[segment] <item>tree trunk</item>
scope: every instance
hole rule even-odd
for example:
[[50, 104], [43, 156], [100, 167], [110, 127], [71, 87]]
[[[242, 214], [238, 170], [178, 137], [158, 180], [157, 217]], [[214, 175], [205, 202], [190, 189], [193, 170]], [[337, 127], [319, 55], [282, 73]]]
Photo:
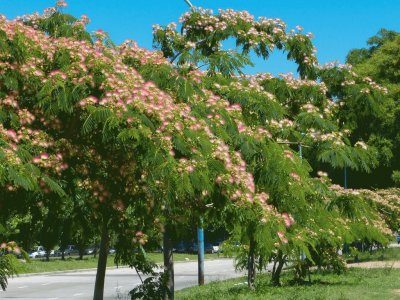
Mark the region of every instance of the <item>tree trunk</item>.
[[282, 251], [279, 250], [276, 258], [277, 262], [277, 266], [273, 273], [272, 274], [272, 284], [276, 286], [279, 286], [280, 284], [280, 278], [281, 272], [283, 268], [284, 264], [284, 259]]
[[84, 253], [84, 249], [85, 248], [81, 247], [79, 249], [79, 260], [83, 260]]
[[94, 290], [94, 295], [93, 300], [101, 300], [103, 299], [104, 287], [105, 275], [106, 271], [107, 259], [109, 243], [109, 238], [107, 224], [107, 219], [103, 220], [103, 224], [101, 236], [100, 249], [98, 262], [96, 278]]
[[164, 295], [164, 300], [173, 300], [174, 298], [174, 275], [173, 254], [173, 250], [172, 239], [170, 235], [168, 226], [165, 226], [165, 231], [163, 237], [163, 242], [164, 264], [164, 272], [168, 274], [168, 276], [167, 289]]
[[50, 251], [46, 250], [46, 261], [49, 262], [50, 261], [49, 256], [50, 258]]
[[258, 268], [260, 275], [264, 267], [264, 259], [260, 254], [259, 261], [259, 266]]
[[248, 271], [248, 277], [247, 279], [249, 288], [254, 289], [254, 285], [256, 273], [255, 262], [255, 248], [256, 244], [253, 238], [254, 237], [250, 237], [249, 251], [247, 267]]

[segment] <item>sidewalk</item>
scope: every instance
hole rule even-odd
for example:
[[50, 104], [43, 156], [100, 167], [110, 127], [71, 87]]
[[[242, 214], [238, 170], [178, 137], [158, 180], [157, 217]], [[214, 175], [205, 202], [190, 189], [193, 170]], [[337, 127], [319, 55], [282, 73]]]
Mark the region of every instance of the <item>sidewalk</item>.
[[400, 261], [370, 261], [368, 262], [364, 262], [347, 264], [348, 267], [369, 268], [400, 268]]

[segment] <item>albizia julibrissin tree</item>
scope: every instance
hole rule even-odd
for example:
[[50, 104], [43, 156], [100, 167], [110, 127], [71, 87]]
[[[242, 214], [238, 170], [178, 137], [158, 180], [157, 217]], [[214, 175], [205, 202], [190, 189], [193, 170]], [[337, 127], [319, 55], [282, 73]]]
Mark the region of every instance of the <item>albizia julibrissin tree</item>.
[[[63, 182], [63, 188], [68, 197], [83, 197], [98, 221], [102, 238], [94, 298], [102, 299], [109, 233], [118, 234], [119, 258], [133, 264], [131, 247], [146, 243], [146, 231], [155, 228], [166, 234], [171, 230], [179, 230], [181, 225], [202, 217], [221, 220], [242, 243], [249, 271], [249, 286], [254, 284], [256, 258], [260, 266], [271, 258], [276, 259], [278, 279], [285, 259], [289, 257], [299, 261], [300, 253], [305, 252], [310, 262], [314, 262], [310, 249], [335, 249], [344, 242], [354, 240], [356, 236], [347, 232], [347, 222], [337, 209], [326, 210], [328, 190], [326, 184], [309, 176], [309, 165], [297, 157], [297, 153], [281, 142], [289, 136], [300, 136], [305, 125], [298, 120], [301, 114], [286, 103], [280, 103], [286, 99], [264, 89], [263, 82], [235, 76], [249, 61], [248, 54], [250, 49], [266, 58], [274, 45], [289, 52], [289, 58], [297, 61], [301, 76], [316, 77], [312, 43], [304, 34], [286, 34], [283, 22], [264, 19], [256, 25], [248, 13], [222, 12], [218, 18], [206, 11], [194, 10], [183, 17], [187, 36], [178, 35], [173, 25], [155, 31], [156, 39], [164, 52], [150, 52], [128, 41], [116, 47], [102, 30], [90, 35], [86, 31], [87, 16], [80, 19], [61, 13], [66, 2], [60, 1], [55, 8], [48, 9], [43, 15], [36, 14], [11, 21], [2, 18], [0, 24], [1, 62], [0, 77], [11, 85], [0, 85], [3, 100], [12, 94], [19, 108], [29, 110], [35, 118], [27, 128], [45, 132], [57, 145], [56, 157], [62, 158], [62, 167], [56, 177]], [[340, 134], [332, 133], [336, 127], [323, 126], [325, 120], [318, 115], [314, 124], [321, 125], [314, 135], [336, 146], [347, 146]], [[221, 50], [219, 41], [233, 36], [237, 39], [242, 53]], [[316, 113], [315, 109], [325, 109], [329, 104], [321, 93], [316, 99], [322, 99], [322, 106], [305, 112], [310, 120]], [[173, 292], [173, 271], [171, 261], [167, 261], [170, 283], [169, 289]], [[293, 87], [283, 78], [283, 90], [296, 90], [296, 80]], [[208, 64], [206, 73], [198, 70], [200, 62]], [[220, 31], [209, 25], [215, 21], [221, 23]], [[6, 131], [14, 127], [13, 123], [3, 122]], [[312, 81], [299, 81], [305, 90]], [[311, 101], [304, 91], [302, 101]], [[285, 129], [296, 121], [296, 127]], [[371, 218], [380, 218], [372, 211]], [[384, 232], [378, 238], [385, 241]]]
[[[330, 199], [336, 199], [335, 194], [326, 190], [326, 180], [322, 178], [323, 183], [308, 177], [308, 164], [299, 160], [295, 151], [299, 146], [306, 145], [299, 154], [313, 162], [313, 167], [318, 162], [326, 163], [335, 168], [349, 167], [357, 170], [370, 171], [376, 164], [375, 149], [358, 140], [353, 146], [348, 137], [349, 133], [337, 121], [337, 104], [330, 98], [326, 85], [317, 78], [321, 72], [315, 56], [315, 49], [311, 41], [312, 33], [304, 34], [301, 27], [291, 30], [286, 30], [286, 24], [280, 20], [261, 18], [257, 20], [249, 13], [230, 10], [219, 10], [216, 15], [210, 10], [193, 7], [179, 19], [180, 25], [173, 23], [163, 27], [158, 25], [154, 26], [154, 44], [172, 64], [164, 70], [163, 77], [156, 76], [161, 72], [139, 57], [131, 62], [148, 78], [152, 78], [161, 87], [173, 90], [178, 98], [188, 103], [204, 117], [221, 124], [218, 130], [227, 143], [240, 151], [255, 179], [256, 188], [268, 193], [268, 202], [285, 216], [286, 232], [279, 232], [280, 242], [285, 241], [282, 246], [275, 245], [278, 251], [276, 256], [267, 250], [266, 234], [260, 234], [259, 243], [252, 238], [252, 233], [260, 233], [253, 221], [238, 230], [242, 237], [248, 256], [249, 284], [253, 273], [249, 263], [255, 252], [259, 251], [259, 263], [274, 258], [277, 263], [277, 272], [272, 281], [279, 284], [279, 275], [286, 257], [298, 262], [301, 252], [306, 252], [310, 264], [318, 253], [322, 257], [326, 249], [332, 249], [331, 254], [342, 244], [358, 238], [356, 234], [347, 234], [348, 228], [346, 221], [355, 222], [348, 219], [339, 221], [342, 217], [341, 210], [326, 210]], [[253, 76], [244, 74], [244, 68], [251, 63], [251, 52], [267, 60], [273, 49], [281, 50], [287, 53], [287, 58], [297, 63], [300, 79], [289, 74], [276, 77], [264, 72]], [[223, 113], [204, 110], [202, 101], [207, 102], [210, 94], [217, 99], [223, 99], [240, 110], [240, 119], [235, 120], [237, 131], [230, 129], [232, 114], [228, 118]], [[381, 218], [368, 203], [364, 202], [363, 209], [369, 212], [371, 220]], [[384, 90], [372, 82], [367, 88], [373, 89], [376, 97], [380, 97]], [[260, 144], [250, 138], [252, 132], [257, 132], [265, 137]], [[228, 49], [224, 44], [227, 40], [236, 42], [236, 49]], [[188, 86], [198, 98], [184, 97]], [[383, 236], [372, 235], [367, 238], [385, 241]], [[377, 232], [381, 231], [385, 227], [378, 227]], [[186, 79], [180, 81], [178, 75]], [[289, 149], [285, 144], [294, 146]], [[221, 128], [227, 130], [223, 134]], [[338, 222], [344, 226], [337, 226]]]
[[[214, 133], [207, 121], [198, 118], [189, 105], [176, 101], [172, 96], [156, 87], [154, 83], [144, 80], [133, 67], [126, 65], [118, 49], [105, 45], [106, 37], [103, 32], [96, 32], [92, 40], [82, 39], [73, 31], [63, 34], [62, 28], [68, 30], [78, 25], [78, 31], [83, 23], [67, 26], [69, 21], [56, 8], [50, 10], [43, 16], [32, 16], [22, 20], [9, 21], [2, 17], [0, 25], [2, 50], [1, 55], [1, 80], [11, 84], [2, 86], [2, 100], [12, 95], [19, 109], [31, 112], [33, 121], [25, 126], [30, 130], [43, 130], [57, 145], [56, 158], [62, 159], [63, 165], [59, 169], [58, 178], [64, 182], [63, 188], [69, 197], [74, 197], [83, 190], [88, 192], [85, 200], [92, 205], [101, 226], [102, 238], [94, 299], [102, 298], [109, 232], [114, 229], [118, 235], [131, 235], [131, 241], [143, 242], [140, 231], [148, 212], [167, 211], [160, 216], [164, 221], [175, 216], [168, 214], [171, 208], [177, 207], [182, 211], [184, 206], [195, 209], [206, 204], [212, 198], [220, 201], [216, 206], [241, 206], [247, 203], [259, 207], [261, 215], [267, 219], [283, 224], [283, 219], [271, 206], [263, 210], [264, 194], [256, 192], [252, 174], [247, 171], [246, 164], [241, 155]], [[48, 35], [22, 23], [35, 24], [52, 19], [62, 21], [56, 36]], [[50, 162], [51, 155], [45, 154], [31, 160], [40, 163]], [[7, 132], [17, 125], [4, 121], [3, 126]], [[226, 103], [222, 109], [229, 110], [231, 106]], [[132, 221], [131, 216], [138, 218]], [[13, 193], [12, 187], [8, 193]]]

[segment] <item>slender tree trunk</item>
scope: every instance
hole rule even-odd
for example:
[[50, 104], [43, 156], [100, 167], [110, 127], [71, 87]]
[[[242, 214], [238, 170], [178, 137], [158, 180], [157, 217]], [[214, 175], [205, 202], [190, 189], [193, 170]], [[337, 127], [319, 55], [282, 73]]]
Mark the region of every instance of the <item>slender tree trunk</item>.
[[93, 300], [101, 300], [103, 299], [104, 287], [105, 275], [106, 271], [107, 259], [109, 243], [109, 238], [107, 225], [108, 221], [107, 219], [103, 219], [103, 224], [101, 236], [100, 249], [98, 262], [96, 278], [94, 291], [94, 295]]
[[164, 295], [164, 300], [173, 300], [174, 298], [174, 275], [173, 254], [173, 250], [172, 239], [169, 232], [169, 226], [165, 226], [165, 230], [163, 238], [163, 242], [164, 264], [164, 272], [168, 274], [167, 290]]
[[259, 266], [258, 268], [260, 275], [264, 267], [264, 260], [262, 256], [260, 254], [259, 261]]
[[46, 251], [46, 261], [49, 262], [50, 261], [49, 256], [50, 258], [50, 251]]
[[282, 251], [279, 250], [276, 260], [277, 260], [277, 266], [272, 275], [272, 284], [276, 286], [279, 286], [280, 284], [280, 278], [281, 272], [283, 268], [284, 264], [284, 259]]
[[85, 248], [81, 247], [79, 249], [79, 260], [83, 260], [84, 253], [84, 249]]
[[248, 277], [247, 279], [249, 288], [254, 289], [254, 285], [256, 273], [255, 262], [255, 248], [256, 244], [253, 238], [254, 237], [250, 237], [249, 251], [247, 267], [248, 271]]
[[276, 257], [274, 260], [274, 262], [272, 272], [272, 276], [274, 274], [276, 270], [277, 262], [278, 261]]

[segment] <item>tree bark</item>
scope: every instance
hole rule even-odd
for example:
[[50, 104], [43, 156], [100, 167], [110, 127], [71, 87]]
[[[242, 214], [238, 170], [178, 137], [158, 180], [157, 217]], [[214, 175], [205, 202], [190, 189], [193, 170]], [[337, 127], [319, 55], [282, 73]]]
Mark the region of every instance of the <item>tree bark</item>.
[[84, 247], [79, 247], [79, 260], [83, 260], [84, 252]]
[[106, 271], [107, 259], [109, 243], [109, 239], [108, 230], [107, 226], [108, 220], [104, 219], [103, 224], [101, 236], [100, 249], [97, 270], [96, 279], [95, 283], [93, 300], [103, 300], [105, 275]]
[[254, 285], [256, 273], [255, 262], [255, 248], [256, 244], [252, 236], [250, 239], [249, 249], [248, 262], [247, 264], [248, 274], [247, 282], [248, 280], [248, 287], [252, 289], [254, 289]]
[[280, 284], [280, 278], [281, 272], [283, 268], [284, 264], [284, 259], [283, 254], [281, 250], [279, 250], [276, 258], [277, 262], [277, 266], [273, 273], [272, 274], [272, 284], [276, 286], [279, 286]]
[[163, 243], [164, 265], [164, 272], [168, 274], [167, 290], [164, 295], [164, 300], [173, 300], [174, 298], [174, 275], [173, 254], [173, 250], [172, 239], [170, 235], [168, 226], [165, 226], [165, 231], [163, 237]]

